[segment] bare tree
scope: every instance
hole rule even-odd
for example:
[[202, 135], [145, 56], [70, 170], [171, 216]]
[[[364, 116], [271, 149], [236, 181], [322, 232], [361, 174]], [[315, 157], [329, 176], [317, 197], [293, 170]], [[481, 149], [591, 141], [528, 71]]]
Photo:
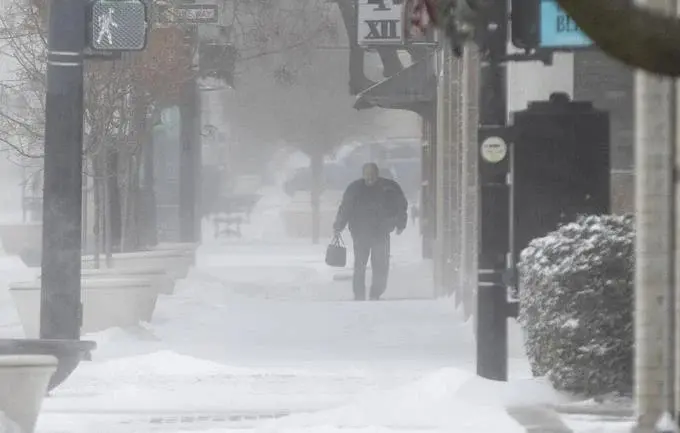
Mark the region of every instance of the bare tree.
[[[305, 65], [298, 67], [292, 80], [284, 84], [272, 71], [285, 59], [278, 59], [282, 54], [243, 65], [248, 71], [239, 86], [225, 101], [225, 110], [230, 128], [246, 146], [254, 146], [259, 149], [275, 146], [282, 142], [302, 150], [310, 157], [312, 174], [311, 202], [313, 217], [312, 235], [314, 243], [319, 240], [320, 200], [323, 183], [323, 159], [342, 143], [353, 138], [370, 135], [377, 110], [359, 112], [352, 108], [354, 99], [347, 91], [348, 60], [347, 51], [337, 50], [310, 49], [305, 55]], [[260, 152], [263, 156], [271, 152]]]
[[[4, 75], [4, 79], [0, 84], [0, 91], [4, 102], [0, 107], [0, 141], [24, 157], [41, 158], [43, 153], [46, 82], [46, 59], [47, 45], [44, 23], [37, 6], [18, 0], [7, 5], [0, 17], [0, 53]], [[84, 117], [86, 144], [86, 152], [95, 151], [101, 144], [101, 139], [108, 136], [111, 128], [116, 128], [120, 119], [121, 104], [127, 90], [125, 69], [115, 62], [90, 64], [86, 69], [85, 84], [85, 110]]]
[[[101, 62], [91, 61], [86, 64], [84, 106], [84, 135], [85, 175], [94, 177], [96, 213], [99, 224], [95, 224], [96, 234], [102, 233], [105, 221], [112, 232], [114, 247], [120, 243], [124, 224], [128, 231], [130, 248], [136, 247], [139, 194], [139, 172], [143, 148], [150, 143], [151, 121], [162, 108], [178, 103], [178, 91], [181, 83], [191, 78], [191, 48], [184, 43], [181, 29], [158, 28], [151, 32], [148, 47], [144, 52], [125, 55], [122, 60]], [[45, 5], [16, 0], [7, 6], [0, 18], [0, 55], [4, 58], [0, 65], [4, 73], [4, 79], [0, 84], [0, 143], [22, 157], [41, 158], [43, 154], [44, 134], [44, 99], [46, 92], [46, 68]]]
[[338, 23], [333, 14], [333, 5], [325, 0], [224, 0], [224, 9], [227, 15], [226, 19], [233, 43], [238, 47], [241, 63], [276, 54], [286, 54], [279, 65], [282, 77], [285, 81], [286, 70], [297, 69], [301, 53], [309, 52], [309, 48], [337, 37]]
[[0, 63], [5, 79], [0, 84], [0, 97], [2, 101], [0, 108], [0, 142], [25, 157], [41, 157], [44, 126], [44, 106], [46, 63], [46, 43], [41, 30], [41, 21], [34, 6], [17, 1], [6, 5], [0, 18], [0, 55], [4, 59]]

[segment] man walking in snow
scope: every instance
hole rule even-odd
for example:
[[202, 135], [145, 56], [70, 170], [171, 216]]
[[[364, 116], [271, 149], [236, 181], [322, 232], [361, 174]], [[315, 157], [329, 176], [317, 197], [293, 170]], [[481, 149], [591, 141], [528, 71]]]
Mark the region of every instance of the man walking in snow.
[[335, 234], [339, 235], [348, 225], [354, 247], [354, 267], [353, 286], [355, 301], [366, 300], [365, 277], [367, 263], [370, 255], [373, 279], [369, 295], [371, 300], [378, 300], [386, 290], [389, 266], [390, 246], [390, 233], [396, 230], [398, 236], [406, 228], [408, 204], [405, 195], [397, 182], [379, 176], [379, 171], [376, 163], [368, 163], [363, 166], [363, 178], [352, 182], [346, 189], [334, 223]]

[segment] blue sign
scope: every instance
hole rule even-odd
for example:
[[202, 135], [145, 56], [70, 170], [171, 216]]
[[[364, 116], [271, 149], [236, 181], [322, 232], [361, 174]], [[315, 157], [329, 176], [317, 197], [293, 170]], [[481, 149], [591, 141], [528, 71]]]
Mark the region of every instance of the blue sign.
[[539, 46], [542, 48], [575, 48], [592, 46], [593, 42], [581, 31], [577, 25], [559, 6], [555, 0], [540, 0], [540, 42]]

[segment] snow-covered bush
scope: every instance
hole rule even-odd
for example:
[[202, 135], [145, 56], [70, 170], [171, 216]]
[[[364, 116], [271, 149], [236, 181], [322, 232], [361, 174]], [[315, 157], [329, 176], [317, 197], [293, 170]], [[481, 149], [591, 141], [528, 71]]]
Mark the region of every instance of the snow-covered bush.
[[525, 332], [525, 346], [535, 376], [547, 376], [556, 389], [592, 396], [613, 392], [629, 393], [632, 388], [634, 272], [634, 226], [632, 216], [586, 216], [564, 226], [544, 237], [533, 240], [522, 253], [519, 265], [520, 279], [520, 322]]

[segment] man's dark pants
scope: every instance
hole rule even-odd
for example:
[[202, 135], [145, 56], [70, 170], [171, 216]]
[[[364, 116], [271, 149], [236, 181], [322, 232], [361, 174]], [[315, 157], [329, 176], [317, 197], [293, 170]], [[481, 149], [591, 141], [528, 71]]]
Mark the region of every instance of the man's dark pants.
[[390, 235], [389, 234], [377, 236], [353, 236], [354, 256], [354, 264], [353, 287], [355, 299], [365, 299], [366, 295], [365, 282], [366, 267], [370, 256], [371, 260], [372, 274], [372, 283], [369, 295], [371, 299], [377, 299], [384, 294], [386, 289], [389, 269], [390, 247]]

